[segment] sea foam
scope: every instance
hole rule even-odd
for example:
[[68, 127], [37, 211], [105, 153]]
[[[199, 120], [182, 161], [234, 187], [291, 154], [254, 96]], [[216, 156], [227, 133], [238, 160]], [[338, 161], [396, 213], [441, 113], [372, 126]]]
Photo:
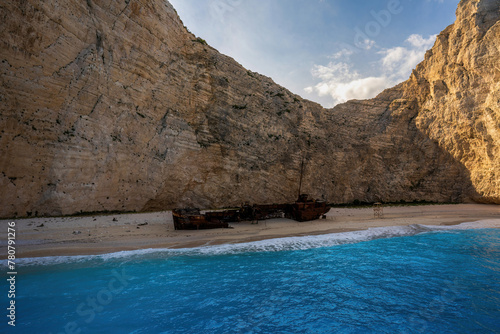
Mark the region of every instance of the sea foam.
[[[269, 252], [303, 250], [363, 242], [378, 239], [411, 236], [424, 233], [471, 229], [500, 228], [500, 219], [463, 223], [459, 225], [443, 226], [414, 224], [406, 226], [377, 227], [364, 230], [327, 234], [269, 239], [243, 243], [234, 243], [190, 248], [174, 249], [169, 248], [161, 249], [145, 249], [129, 251], [123, 251], [105, 254], [95, 255], [62, 256], [48, 257], [24, 258], [16, 259], [16, 264], [21, 266], [44, 265], [51, 265], [92, 261], [102, 262], [116, 260], [131, 260], [143, 258], [159, 258], [175, 256], [207, 256], [261, 252]], [[1, 260], [0, 265], [7, 266], [7, 260]]]

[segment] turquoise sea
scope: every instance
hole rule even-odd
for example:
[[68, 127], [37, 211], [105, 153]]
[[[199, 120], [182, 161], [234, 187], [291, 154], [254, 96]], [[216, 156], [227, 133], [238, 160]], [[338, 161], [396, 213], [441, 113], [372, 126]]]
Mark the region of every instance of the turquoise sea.
[[[178, 250], [150, 250], [117, 253], [97, 256], [58, 257], [19, 260], [16, 301], [17, 309], [16, 328], [9, 327], [5, 315], [0, 328], [1, 333], [306, 333], [500, 333], [500, 229], [447, 229], [414, 225], [407, 227], [378, 228], [359, 232], [269, 240], [258, 242]], [[6, 294], [2, 293], [4, 307], [8, 302]]]

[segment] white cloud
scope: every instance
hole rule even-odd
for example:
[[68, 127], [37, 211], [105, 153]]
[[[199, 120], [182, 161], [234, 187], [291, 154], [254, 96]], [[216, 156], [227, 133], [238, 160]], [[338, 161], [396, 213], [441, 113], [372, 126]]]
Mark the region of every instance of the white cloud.
[[363, 49], [368, 50], [372, 49], [376, 44], [375, 41], [368, 39], [364, 39], [363, 41], [356, 44], [356, 46]]
[[433, 46], [434, 43], [436, 39], [437, 35], [431, 35], [426, 39], [424, 39], [421, 35], [417, 34], [413, 34], [407, 39], [407, 43], [408, 42], [415, 47], [428, 49]]
[[305, 89], [306, 93], [315, 93], [319, 96], [331, 96], [335, 104], [345, 102], [352, 99], [366, 99], [372, 97], [380, 91], [380, 87], [389, 88], [393, 83], [389, 78], [383, 77], [363, 77], [354, 69], [352, 65], [342, 62], [330, 62], [327, 66], [315, 65], [312, 71], [312, 75], [322, 81], [313, 87], [308, 87]]
[[315, 65], [311, 71], [313, 77], [319, 79], [319, 83], [314, 86], [306, 87], [305, 92], [310, 94], [314, 93], [321, 97], [328, 96], [332, 97], [332, 105], [344, 102], [351, 99], [366, 99], [374, 97], [383, 90], [407, 79], [412, 71], [419, 62], [423, 60], [426, 50], [433, 45], [436, 35], [430, 36], [426, 39], [419, 35], [410, 35], [403, 46], [399, 46], [377, 52], [373, 55], [381, 57], [376, 63], [375, 71], [379, 74], [373, 75], [364, 75], [355, 70], [352, 62], [340, 61], [339, 59], [346, 56], [350, 56], [349, 50], [344, 49], [330, 57], [339, 61], [331, 61], [328, 65]]
[[343, 58], [347, 58], [354, 54], [354, 51], [350, 49], [345, 48], [338, 52], [332, 55], [330, 58], [337, 59]]
[[357, 72], [351, 70], [351, 65], [343, 62], [330, 62], [327, 66], [315, 65], [312, 71], [312, 75], [325, 81], [334, 80], [340, 77], [344, 80], [349, 79], [354, 79], [358, 76]]
[[436, 36], [435, 34], [426, 39], [419, 35], [413, 34], [405, 42], [411, 46], [409, 47], [396, 47], [378, 52], [380, 54], [384, 56], [381, 61], [384, 69], [396, 77], [403, 78], [407, 76], [424, 57], [425, 53], [434, 43]]
[[356, 80], [343, 84], [339, 85], [335, 88], [337, 95], [345, 100], [356, 99], [366, 99], [371, 97], [375, 95], [380, 92], [380, 87], [387, 87], [393, 84], [387, 78], [383, 77], [369, 77], [365, 78], [357, 79]]

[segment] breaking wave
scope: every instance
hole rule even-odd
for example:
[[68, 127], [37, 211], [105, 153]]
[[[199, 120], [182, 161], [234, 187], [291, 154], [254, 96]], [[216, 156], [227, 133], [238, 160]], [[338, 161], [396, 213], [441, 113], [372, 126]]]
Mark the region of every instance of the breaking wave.
[[[483, 221], [472, 223], [466, 223], [450, 226], [439, 226], [415, 224], [407, 226], [377, 227], [364, 230], [318, 235], [279, 238], [243, 243], [238, 243], [178, 249], [147, 249], [126, 251], [97, 255], [63, 256], [16, 259], [16, 264], [21, 266], [44, 265], [53, 265], [94, 261], [103, 262], [116, 260], [127, 261], [141, 259], [151, 259], [166, 258], [174, 256], [207, 256], [237, 254], [257, 252], [270, 252], [303, 250], [364, 242], [379, 239], [398, 237], [412, 236], [423, 233], [483, 228], [500, 227], [498, 222]], [[2, 260], [0, 264], [5, 267], [8, 261]]]

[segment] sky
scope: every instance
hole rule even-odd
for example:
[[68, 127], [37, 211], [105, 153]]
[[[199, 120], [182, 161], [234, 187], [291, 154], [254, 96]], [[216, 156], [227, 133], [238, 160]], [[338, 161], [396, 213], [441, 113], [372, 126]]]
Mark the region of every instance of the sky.
[[232, 57], [246, 68], [270, 77], [276, 82], [294, 93], [328, 107], [353, 99], [365, 99], [374, 97], [383, 90], [408, 79], [412, 70], [424, 59], [425, 51], [432, 47], [438, 34], [455, 21], [455, 13], [459, 0], [216, 0], [169, 0], [188, 29], [198, 37], [205, 39], [210, 45], [222, 53]]

